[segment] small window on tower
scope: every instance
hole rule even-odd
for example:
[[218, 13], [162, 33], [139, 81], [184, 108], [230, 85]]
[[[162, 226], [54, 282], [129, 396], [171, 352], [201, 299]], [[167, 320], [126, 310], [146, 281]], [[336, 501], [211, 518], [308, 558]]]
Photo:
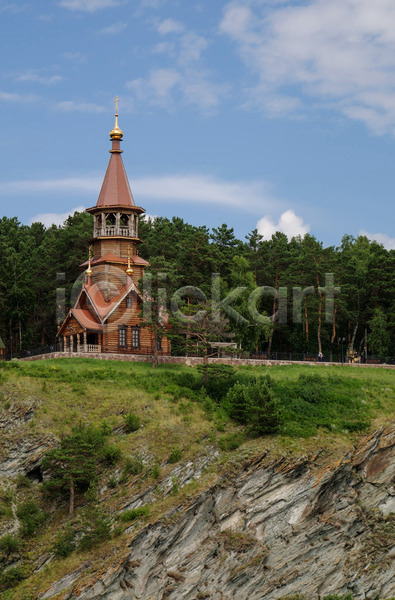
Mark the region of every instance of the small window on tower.
[[128, 308], [132, 308], [133, 303], [133, 299], [131, 294], [129, 294], [126, 299], [126, 307]]
[[125, 214], [121, 214], [120, 221], [121, 227], [128, 227], [129, 225], [129, 215]]
[[116, 218], [115, 214], [111, 213], [106, 215], [106, 226], [108, 227], [115, 226], [116, 222]]

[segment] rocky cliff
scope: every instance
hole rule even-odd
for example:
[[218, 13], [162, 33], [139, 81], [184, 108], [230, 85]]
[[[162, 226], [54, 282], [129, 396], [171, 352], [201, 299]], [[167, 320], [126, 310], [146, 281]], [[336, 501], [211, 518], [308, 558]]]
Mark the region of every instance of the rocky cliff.
[[[205, 598], [213, 600], [271, 600], [299, 594], [308, 599], [332, 594], [351, 594], [356, 598], [388, 598], [395, 595], [395, 480], [395, 431], [381, 430], [368, 438], [335, 465], [322, 453], [292, 461], [262, 455], [245, 463], [231, 466], [214, 485], [190, 501], [174, 508], [158, 521], [136, 531], [132, 527], [122, 560], [100, 573], [88, 575], [89, 563], [55, 583], [40, 596], [44, 599], [115, 600], [196, 600]], [[134, 496], [133, 505], [139, 505], [139, 499]]]

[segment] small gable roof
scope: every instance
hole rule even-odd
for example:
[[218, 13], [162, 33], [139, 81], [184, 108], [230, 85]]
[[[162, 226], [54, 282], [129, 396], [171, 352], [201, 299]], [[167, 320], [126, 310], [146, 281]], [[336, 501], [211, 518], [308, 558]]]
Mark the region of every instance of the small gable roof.
[[122, 286], [110, 300], [106, 300], [102, 292], [97, 284], [84, 284], [84, 289], [90, 301], [94, 307], [103, 323], [118, 306], [126, 296], [131, 292], [135, 292], [138, 297], [141, 298], [139, 291], [130, 277], [127, 277], [127, 284]]

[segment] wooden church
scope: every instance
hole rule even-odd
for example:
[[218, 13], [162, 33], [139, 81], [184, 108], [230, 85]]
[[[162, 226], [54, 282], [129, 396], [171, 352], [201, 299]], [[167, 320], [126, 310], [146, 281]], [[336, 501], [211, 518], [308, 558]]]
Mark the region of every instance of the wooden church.
[[[86, 210], [93, 216], [94, 225], [92, 243], [93, 257], [90, 250], [89, 260], [81, 266], [85, 271], [83, 283], [74, 307], [69, 312], [58, 332], [58, 338], [63, 352], [131, 354], [152, 355], [154, 350], [154, 335], [150, 328], [142, 325], [141, 309], [142, 296], [139, 290], [139, 281], [149, 263], [138, 255], [138, 246], [141, 242], [138, 235], [139, 216], [145, 212], [143, 208], [136, 206], [122, 160], [120, 144], [124, 134], [118, 126], [118, 111], [116, 107], [115, 126], [110, 133], [112, 144], [111, 155], [96, 206]], [[162, 355], [170, 354], [170, 342], [165, 336], [156, 341], [158, 353]]]

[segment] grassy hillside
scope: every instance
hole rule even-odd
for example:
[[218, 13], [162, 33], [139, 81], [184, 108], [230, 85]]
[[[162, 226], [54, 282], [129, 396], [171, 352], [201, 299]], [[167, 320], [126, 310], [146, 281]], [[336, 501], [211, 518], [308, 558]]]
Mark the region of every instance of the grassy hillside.
[[[0, 483], [0, 598], [10, 600], [32, 600], [51, 583], [84, 563], [88, 573], [116, 561], [125, 551], [126, 541], [149, 522], [159, 518], [172, 507], [212, 485], [219, 475], [232, 471], [250, 457], [268, 451], [271, 456], [312, 454], [323, 448], [322, 460], [333, 460], [343, 455], [366, 432], [391, 423], [395, 409], [394, 372], [386, 369], [308, 366], [213, 368], [204, 375], [198, 368], [165, 365], [153, 370], [150, 364], [65, 358], [60, 360], [0, 364], [0, 424], [5, 423], [0, 443], [0, 457], [21, 440], [45, 440], [46, 448], [55, 447], [79, 426], [91, 425], [103, 441], [96, 457], [97, 478], [94, 485], [76, 494], [76, 512], [69, 518], [67, 492], [54, 498], [44, 486], [19, 475]], [[251, 423], [255, 418], [265, 423], [268, 409], [275, 417], [274, 432], [263, 436], [255, 435]], [[135, 512], [130, 500], [140, 494], [144, 499], [142, 510]], [[254, 396], [262, 388], [266, 394], [263, 404], [254, 404]], [[237, 395], [234, 390], [248, 391], [247, 396]]]

